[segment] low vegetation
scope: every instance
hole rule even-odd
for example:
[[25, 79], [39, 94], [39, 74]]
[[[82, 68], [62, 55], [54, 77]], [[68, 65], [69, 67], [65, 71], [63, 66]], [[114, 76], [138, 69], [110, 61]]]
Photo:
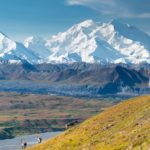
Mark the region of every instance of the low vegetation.
[[12, 138], [20, 135], [38, 133], [52, 131], [57, 131], [64, 130], [66, 122], [67, 123], [76, 120], [82, 121], [96, 114], [106, 108], [114, 104], [114, 102], [105, 100], [88, 100], [61, 96], [49, 95], [40, 95], [28, 94], [6, 93], [0, 93], [0, 139]]
[[41, 144], [28, 149], [29, 150], [146, 150], [150, 149], [150, 95], [148, 96], [143, 96], [135, 98], [128, 100], [110, 108], [96, 116], [89, 119], [84, 122], [69, 129], [65, 132], [58, 136]]

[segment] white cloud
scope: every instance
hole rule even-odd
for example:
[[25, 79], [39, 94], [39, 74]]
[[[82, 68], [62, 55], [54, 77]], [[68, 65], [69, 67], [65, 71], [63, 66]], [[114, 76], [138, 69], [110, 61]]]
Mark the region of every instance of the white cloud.
[[78, 0], [67, 0], [67, 3], [70, 5], [83, 5], [89, 2], [86, 1], [88, 0], [80, 0], [82, 1]]
[[67, 0], [68, 4], [73, 5], [87, 5], [91, 6], [88, 4], [95, 4], [93, 3], [102, 4], [113, 5], [117, 2], [114, 2], [117, 0], [106, 0], [108, 1], [100, 0]]
[[145, 13], [141, 14], [137, 17], [139, 18], [143, 18], [147, 19], [150, 18], [150, 13]]
[[150, 13], [139, 13], [141, 14], [129, 13], [131, 14], [126, 14], [126, 15], [122, 17], [127, 18], [131, 18], [134, 19], [132, 18], [139, 19], [137, 18], [142, 19], [150, 19]]
[[116, 0], [105, 0], [107, 1], [101, 0], [67, 0], [68, 5], [81, 5], [89, 7], [95, 9], [99, 11], [101, 11], [105, 13], [105, 12], [108, 13], [110, 11], [109, 8], [112, 8], [116, 6]]
[[80, 5], [88, 7], [96, 10], [101, 13], [105, 15], [113, 15], [120, 16], [120, 11], [121, 13], [121, 15], [125, 15], [126, 10], [125, 12], [125, 10], [126, 8], [119, 6], [119, 1], [121, 0], [117, 1], [119, 0], [66, 0], [68, 5]]
[[98, 11], [99, 12], [104, 15], [114, 16], [116, 17], [133, 18], [150, 18], [150, 13], [148, 12], [136, 12], [136, 4], [129, 7], [130, 3], [130, 1], [118, 0], [66, 0], [67, 4], [70, 5], [80, 5], [88, 7]]

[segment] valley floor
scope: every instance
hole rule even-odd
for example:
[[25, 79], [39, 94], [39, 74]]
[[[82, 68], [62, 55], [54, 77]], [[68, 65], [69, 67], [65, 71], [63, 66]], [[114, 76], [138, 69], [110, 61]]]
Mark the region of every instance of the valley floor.
[[110, 100], [106, 100], [98, 99], [100, 100], [90, 99], [86, 99], [76, 98], [61, 96], [50, 95], [28, 94], [6, 93], [2, 92], [1, 94], [0, 92], [0, 139], [4, 139], [13, 138], [21, 135], [39, 133], [55, 131], [61, 131], [65, 129], [65, 124], [72, 121], [77, 120], [80, 122], [104, 110], [104, 109], [113, 105], [117, 102], [116, 101]]

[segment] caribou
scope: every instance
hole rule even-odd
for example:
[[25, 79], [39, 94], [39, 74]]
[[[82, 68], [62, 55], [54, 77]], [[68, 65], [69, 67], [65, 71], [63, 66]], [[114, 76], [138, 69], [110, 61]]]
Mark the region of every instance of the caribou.
[[68, 129], [73, 126], [77, 124], [78, 124], [78, 120], [71, 122], [66, 124], [65, 127], [67, 129]]

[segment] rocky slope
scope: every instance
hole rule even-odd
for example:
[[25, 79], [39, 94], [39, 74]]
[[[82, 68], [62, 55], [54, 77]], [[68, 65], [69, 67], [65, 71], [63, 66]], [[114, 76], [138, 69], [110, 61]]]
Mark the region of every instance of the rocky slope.
[[92, 95], [96, 96], [112, 94], [116, 95], [119, 94], [129, 95], [149, 93], [150, 92], [149, 81], [149, 72], [150, 68], [141, 66], [137, 66], [117, 65], [105, 65], [95, 64], [77, 63], [72, 64], [42, 64], [38, 65], [24, 64], [20, 65], [12, 64], [11, 65], [7, 64], [0, 64], [0, 80], [1, 78], [0, 87], [0, 91], [11, 91], [37, 93], [53, 93], [65, 95], [80, 96], [92, 96]]

